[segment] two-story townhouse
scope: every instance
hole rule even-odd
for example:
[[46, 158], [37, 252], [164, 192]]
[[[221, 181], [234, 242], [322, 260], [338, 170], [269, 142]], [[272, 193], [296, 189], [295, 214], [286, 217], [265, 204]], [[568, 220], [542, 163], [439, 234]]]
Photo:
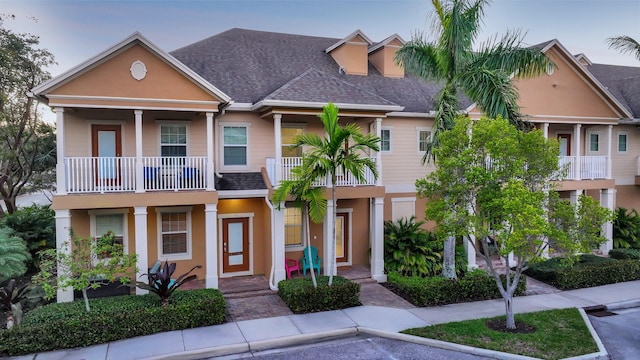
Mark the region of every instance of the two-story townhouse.
[[[138, 252], [140, 276], [157, 259], [176, 261], [181, 272], [197, 264], [204, 266], [197, 274], [210, 287], [217, 287], [219, 278], [264, 273], [273, 285], [285, 278], [284, 259], [302, 257], [302, 212], [290, 203], [274, 204], [270, 201], [272, 191], [300, 162], [303, 149], [289, 148], [295, 135], [307, 132], [324, 134], [317, 115], [328, 101], [339, 105], [341, 123], [353, 123], [381, 137], [381, 152], [366, 154], [375, 160], [380, 177], [376, 179], [369, 173], [365, 184], [358, 184], [350, 174], [343, 174], [335, 185], [319, 179], [319, 185], [337, 188], [337, 199], [329, 199], [328, 207], [337, 207], [337, 239], [328, 239], [334, 220], [328, 215], [322, 224], [311, 224], [311, 243], [322, 253], [324, 274], [330, 271], [329, 246], [335, 240], [338, 266], [369, 265], [372, 278], [384, 282], [383, 253], [383, 221], [424, 213], [425, 201], [416, 196], [414, 182], [432, 168], [420, 164], [433, 122], [433, 100], [440, 87], [407, 75], [392, 60], [403, 40], [395, 34], [375, 44], [360, 30], [339, 39], [232, 29], [167, 54], [137, 33], [65, 73], [33, 89], [33, 94], [57, 113], [58, 161], [57, 194], [53, 197], [59, 245], [66, 241], [70, 227], [79, 235], [97, 236], [112, 229], [128, 250]], [[617, 176], [631, 176], [625, 165], [617, 166], [616, 161], [636, 162], [632, 142], [635, 136], [633, 125], [620, 125], [633, 119], [630, 100], [620, 101], [621, 94], [604, 87], [580, 60], [572, 56], [556, 41], [539, 45], [559, 66], [554, 72], [539, 78], [518, 82], [524, 112], [550, 136], [562, 141], [562, 162], [569, 165], [569, 179], [558, 184], [563, 196], [574, 198], [582, 192], [599, 197], [608, 208], [614, 208], [616, 184], [632, 186], [624, 195], [640, 199], [632, 182], [619, 184]], [[461, 110], [479, 117], [474, 105], [462, 99]], [[59, 292], [59, 301], [70, 300], [69, 292]], [[471, 250], [468, 255], [472, 266], [476, 258]], [[605, 230], [611, 237], [610, 223]]]

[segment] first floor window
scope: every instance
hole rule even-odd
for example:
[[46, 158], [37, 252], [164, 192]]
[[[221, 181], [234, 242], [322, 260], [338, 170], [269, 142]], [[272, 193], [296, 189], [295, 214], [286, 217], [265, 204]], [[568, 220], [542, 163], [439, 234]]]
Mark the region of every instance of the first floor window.
[[247, 165], [247, 147], [248, 143], [247, 136], [247, 127], [243, 126], [225, 126], [223, 129], [223, 151], [224, 165], [226, 166], [243, 165], [241, 166]]
[[170, 212], [163, 212], [159, 214], [160, 228], [160, 257], [169, 257], [177, 255], [189, 255], [190, 248], [189, 239], [190, 238], [189, 229], [190, 214], [186, 211], [174, 211]]
[[160, 151], [162, 157], [187, 157], [187, 134], [186, 125], [162, 124], [160, 127]]
[[103, 215], [95, 215], [95, 227], [94, 232], [96, 240], [97, 239], [109, 233], [112, 233], [114, 238], [114, 242], [124, 247], [125, 246], [124, 241], [124, 214], [105, 214]]
[[285, 236], [285, 246], [302, 246], [302, 209], [299, 207], [292, 206], [284, 208]]
[[618, 136], [618, 152], [627, 152], [627, 134], [625, 133], [619, 133]]
[[599, 134], [597, 133], [590, 133], [589, 136], [589, 151], [594, 152], [598, 152], [599, 150]]
[[390, 134], [391, 130], [387, 129], [382, 129], [381, 131], [381, 135], [380, 150], [383, 152], [388, 152], [392, 149], [390, 144], [391, 140], [391, 136]]

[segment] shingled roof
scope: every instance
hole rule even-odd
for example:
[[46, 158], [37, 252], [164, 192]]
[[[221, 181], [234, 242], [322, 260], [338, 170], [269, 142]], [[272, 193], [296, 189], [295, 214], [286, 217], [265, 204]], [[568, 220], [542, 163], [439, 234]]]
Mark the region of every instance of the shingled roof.
[[[323, 79], [314, 85], [316, 89], [311, 93], [309, 88], [305, 87], [305, 94], [296, 94], [296, 96], [315, 95], [342, 91], [331, 88], [340, 81], [340, 87], [343, 91], [347, 83], [359, 89], [341, 95], [344, 103], [370, 104], [373, 99], [380, 105], [396, 104], [403, 107], [405, 112], [428, 112], [434, 109], [434, 97], [442, 86], [436, 83], [427, 83], [415, 77], [393, 78], [385, 77], [370, 63], [367, 76], [339, 74], [339, 66], [325, 50], [342, 39], [256, 31], [235, 28], [171, 52], [173, 56], [230, 96], [236, 103], [255, 103], [270, 96], [278, 96], [275, 92], [291, 81], [307, 73], [304, 77], [320, 78], [322, 73], [326, 75]], [[330, 99], [326, 97], [314, 100], [320, 102]], [[334, 97], [330, 100], [337, 102]]]
[[587, 66], [588, 71], [592, 73], [625, 107], [633, 113], [635, 119], [640, 119], [640, 67], [620, 66], [616, 65], [596, 64]]

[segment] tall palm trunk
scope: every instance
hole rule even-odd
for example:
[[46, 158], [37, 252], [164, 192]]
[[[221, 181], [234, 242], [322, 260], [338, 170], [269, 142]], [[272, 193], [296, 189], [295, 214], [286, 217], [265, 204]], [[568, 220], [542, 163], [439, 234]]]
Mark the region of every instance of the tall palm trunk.
[[[310, 226], [308, 212], [309, 214], [309, 207], [308, 203], [305, 203], [303, 210], [304, 225], [305, 229], [304, 234], [306, 241], [306, 247], [308, 252], [307, 254], [308, 258], [313, 262], [312, 254], [311, 249]], [[318, 287], [317, 283], [316, 274], [315, 276], [314, 266], [310, 266], [310, 272], [314, 288]]]
[[332, 175], [331, 186], [332, 184], [332, 202], [333, 200], [332, 214], [331, 215], [333, 220], [332, 225], [331, 247], [329, 277], [328, 286], [332, 286], [334, 270], [336, 267], [336, 224], [337, 208], [336, 193], [335, 184], [337, 179], [334, 171]]

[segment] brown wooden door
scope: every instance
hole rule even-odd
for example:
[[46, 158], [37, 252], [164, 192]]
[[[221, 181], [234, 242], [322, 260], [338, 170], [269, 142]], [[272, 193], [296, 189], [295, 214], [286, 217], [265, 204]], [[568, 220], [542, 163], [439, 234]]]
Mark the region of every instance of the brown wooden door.
[[336, 230], [336, 263], [347, 262], [349, 261], [349, 213], [337, 213], [335, 222]]
[[94, 158], [94, 168], [96, 185], [105, 186], [113, 186], [120, 184], [121, 168], [122, 144], [121, 129], [121, 125], [92, 125], [92, 155]]
[[560, 147], [560, 156], [571, 156], [571, 134], [558, 134], [558, 140]]
[[249, 218], [230, 218], [222, 220], [223, 234], [223, 273], [249, 271], [250, 267], [249, 246]]

